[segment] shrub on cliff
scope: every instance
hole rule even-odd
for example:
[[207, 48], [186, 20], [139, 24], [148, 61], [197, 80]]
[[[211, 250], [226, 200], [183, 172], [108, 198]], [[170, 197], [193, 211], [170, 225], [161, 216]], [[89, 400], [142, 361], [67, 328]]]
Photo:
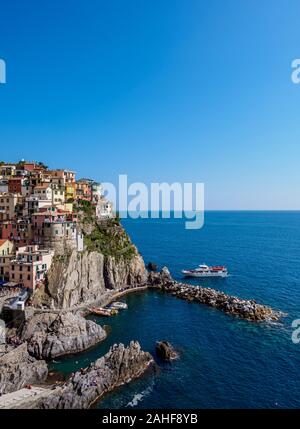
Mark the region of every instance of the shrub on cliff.
[[118, 259], [122, 257], [129, 260], [137, 254], [135, 246], [131, 242], [129, 237], [119, 222], [115, 219], [111, 219], [94, 223], [92, 231], [84, 236], [84, 243], [88, 251], [98, 251], [107, 256], [112, 256]]

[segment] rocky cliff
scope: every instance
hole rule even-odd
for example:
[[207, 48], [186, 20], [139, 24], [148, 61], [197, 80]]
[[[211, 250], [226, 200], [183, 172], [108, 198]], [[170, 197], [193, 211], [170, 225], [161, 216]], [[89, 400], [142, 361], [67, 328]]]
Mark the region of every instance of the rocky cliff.
[[35, 293], [33, 300], [34, 305], [44, 304], [51, 308], [67, 309], [82, 304], [100, 301], [109, 290], [130, 286], [138, 285], [147, 281], [147, 273], [144, 262], [136, 248], [131, 242], [125, 231], [117, 221], [104, 222], [86, 221], [82, 230], [84, 234], [85, 248], [83, 252], [74, 251], [69, 254], [56, 255], [49, 271], [46, 286]]
[[120, 288], [126, 286], [135, 286], [143, 284], [147, 282], [148, 275], [146, 271], [145, 266], [143, 259], [139, 254], [136, 254], [129, 260], [122, 258], [117, 259], [116, 257], [110, 256], [106, 257], [105, 263], [103, 269], [103, 275], [105, 287], [109, 289], [113, 289]]
[[26, 342], [18, 347], [12, 350], [0, 357], [0, 395], [16, 391], [22, 388], [27, 384], [38, 383], [45, 381], [48, 371], [46, 362], [41, 360], [39, 362], [28, 354]]
[[60, 314], [46, 313], [36, 314], [28, 320], [23, 329], [21, 336], [24, 341], [26, 341], [29, 353], [38, 359], [52, 359], [59, 356], [80, 352], [85, 350], [106, 338], [106, 333], [102, 327], [94, 322], [72, 314], [73, 313], [64, 313]]
[[48, 396], [35, 405], [36, 408], [49, 409], [87, 409], [94, 402], [104, 394], [123, 384], [127, 383], [143, 374], [148, 367], [154, 362], [152, 357], [149, 353], [142, 351], [138, 342], [131, 342], [127, 348], [123, 344], [115, 345], [111, 348], [107, 354], [96, 361], [87, 368], [75, 373], [65, 385], [57, 388]]

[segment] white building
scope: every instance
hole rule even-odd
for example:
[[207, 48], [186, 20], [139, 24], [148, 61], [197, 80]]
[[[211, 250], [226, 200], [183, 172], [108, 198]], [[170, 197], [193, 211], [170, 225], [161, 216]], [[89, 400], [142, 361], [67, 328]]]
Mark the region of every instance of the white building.
[[100, 201], [103, 197], [102, 195], [103, 189], [101, 183], [93, 182], [91, 183], [92, 201], [97, 204], [99, 200]]
[[0, 182], [0, 193], [8, 193], [8, 180], [4, 179], [1, 179]]
[[106, 200], [103, 198], [99, 200], [96, 206], [96, 216], [100, 219], [107, 219], [112, 218], [114, 217], [113, 206], [111, 202]]
[[45, 200], [52, 201], [52, 189], [50, 185], [46, 183], [46, 184], [39, 185], [34, 188], [34, 196], [41, 200]]
[[77, 233], [77, 238], [76, 236], [77, 244], [77, 251], [79, 252], [84, 250], [84, 247], [83, 234], [81, 234]]
[[23, 216], [27, 216], [39, 211], [42, 208], [49, 207], [50, 204], [51, 206], [51, 201], [50, 201], [46, 199], [41, 199], [40, 200], [38, 196], [30, 196], [25, 198], [24, 210], [23, 211]]

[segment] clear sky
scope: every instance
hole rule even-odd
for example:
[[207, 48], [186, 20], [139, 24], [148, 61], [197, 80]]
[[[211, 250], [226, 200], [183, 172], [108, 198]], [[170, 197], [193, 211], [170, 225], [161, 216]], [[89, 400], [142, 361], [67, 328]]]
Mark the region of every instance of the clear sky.
[[119, 174], [128, 174], [130, 182], [205, 182], [207, 209], [300, 209], [300, 86], [291, 82], [291, 60], [300, 57], [300, 0], [63, 0], [11, 0], [0, 4], [0, 57], [7, 63], [7, 84], [0, 86], [0, 159], [17, 162], [20, 158], [42, 160], [51, 167], [64, 167], [76, 170], [79, 176], [91, 176], [98, 180], [115, 182]]

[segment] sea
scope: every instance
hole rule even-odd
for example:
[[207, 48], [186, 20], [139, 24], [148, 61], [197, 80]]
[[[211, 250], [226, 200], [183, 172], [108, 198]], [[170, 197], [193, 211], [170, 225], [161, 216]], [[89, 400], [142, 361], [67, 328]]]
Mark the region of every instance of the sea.
[[185, 219], [123, 219], [122, 223], [146, 261], [158, 264], [159, 268], [167, 266], [175, 279], [182, 280], [181, 270], [193, 268], [202, 263], [210, 265], [226, 265], [230, 274], [227, 278], [201, 279], [189, 280], [191, 284], [214, 288], [242, 298], [252, 299], [286, 313], [281, 323], [255, 323], [239, 319], [203, 305], [187, 302], [157, 291], [149, 291], [129, 294], [124, 299], [128, 305], [128, 309], [109, 319], [93, 316], [92, 320], [102, 325], [107, 325], [108, 335], [104, 342], [83, 353], [66, 357], [52, 362], [51, 367], [66, 376], [77, 369], [84, 367], [107, 352], [112, 344], [121, 342], [126, 345], [132, 340], [138, 340], [143, 348], [155, 356], [155, 343], [160, 340], [169, 340], [180, 353], [180, 358], [170, 363], [157, 361], [157, 370], [148, 372], [139, 379], [108, 394], [99, 401], [96, 407], [113, 409], [162, 408], [210, 408], [300, 408], [300, 345], [292, 341], [293, 321], [300, 318], [300, 212], [243, 211], [239, 212], [212, 211], [205, 213], [204, 227], [198, 230], [185, 229]]

